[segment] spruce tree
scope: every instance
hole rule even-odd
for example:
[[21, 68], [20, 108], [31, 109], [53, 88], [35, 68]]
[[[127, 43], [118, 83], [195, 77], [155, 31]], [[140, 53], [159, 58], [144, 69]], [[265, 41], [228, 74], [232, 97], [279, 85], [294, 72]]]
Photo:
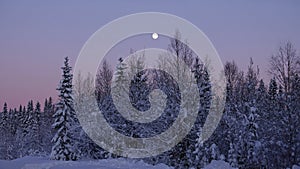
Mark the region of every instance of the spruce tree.
[[43, 149], [41, 131], [41, 106], [39, 102], [37, 102], [35, 107], [31, 115], [31, 125], [27, 127], [29, 127], [29, 135], [28, 133], [29, 138], [31, 138], [29, 142], [27, 144], [30, 148], [29, 154], [32, 155], [41, 155], [42, 152], [43, 154]]
[[34, 111], [33, 101], [31, 99], [28, 103], [24, 118], [22, 120], [22, 136], [23, 140], [21, 148], [22, 152], [22, 156], [32, 155], [34, 151], [33, 148], [34, 143], [34, 138], [33, 138], [35, 126]]
[[64, 161], [72, 160], [76, 160], [78, 159], [75, 145], [74, 140], [72, 137], [72, 127], [74, 127], [75, 120], [75, 116], [72, 93], [72, 79], [71, 68], [69, 65], [69, 60], [67, 56], [64, 61], [64, 65], [62, 68], [63, 73], [62, 78], [59, 85], [57, 89], [59, 93], [59, 101], [56, 105], [56, 111], [53, 117], [55, 120], [53, 125], [52, 125], [56, 132], [52, 140], [53, 144], [51, 155], [51, 159], [58, 160], [66, 160]]
[[[291, 150], [292, 150], [293, 154], [293, 159], [292, 159], [294, 164], [300, 165], [300, 122], [300, 82], [300, 78], [298, 74], [297, 74], [292, 78], [291, 95], [290, 103], [291, 111], [291, 115], [292, 119], [291, 124], [292, 126], [291, 131], [293, 132], [292, 139], [293, 142]], [[298, 136], [297, 134], [298, 132]]]
[[7, 103], [4, 103], [3, 110], [1, 114], [0, 128], [1, 134], [0, 132], [1, 136], [0, 149], [1, 154], [0, 155], [1, 159], [7, 159], [7, 155], [8, 149], [7, 144], [8, 134], [7, 136], [8, 119], [9, 121], [8, 116], [8, 112]]
[[247, 165], [253, 166], [258, 165], [258, 152], [257, 148], [258, 140], [258, 123], [257, 125], [258, 113], [257, 99], [256, 95], [257, 93], [256, 91], [256, 87], [258, 83], [258, 79], [257, 79], [259, 71], [254, 69], [253, 66], [253, 62], [251, 58], [250, 60], [250, 64], [248, 68], [247, 76], [246, 77], [246, 90], [245, 107], [247, 119], [246, 126], [246, 136], [244, 141], [246, 141], [247, 149]]
[[49, 99], [45, 99], [44, 108], [43, 112], [41, 115], [41, 122], [42, 120], [41, 126], [41, 130], [40, 130], [43, 136], [42, 139], [43, 148], [46, 153], [50, 153], [51, 151], [51, 139], [52, 139], [54, 134], [53, 129], [51, 126], [52, 125], [54, 120], [53, 119], [52, 117], [54, 113], [54, 107], [52, 102], [52, 98], [50, 97]]
[[123, 91], [125, 90], [124, 85], [127, 81], [126, 77], [127, 77], [126, 71], [124, 70], [128, 69], [127, 65], [123, 60], [122, 58], [119, 58], [119, 62], [116, 68], [116, 71], [114, 76], [116, 77], [114, 86], [112, 87], [116, 88], [117, 91]]
[[25, 113], [25, 109], [23, 112], [23, 106], [21, 105], [20, 104], [19, 109], [16, 114], [16, 132], [15, 139], [16, 139], [15, 143], [16, 143], [14, 148], [17, 150], [18, 150], [16, 154], [16, 156], [17, 158], [22, 157], [22, 151], [20, 151], [21, 149], [22, 144], [23, 140], [22, 136], [23, 132], [23, 127], [22, 129], [23, 124], [22, 124]]

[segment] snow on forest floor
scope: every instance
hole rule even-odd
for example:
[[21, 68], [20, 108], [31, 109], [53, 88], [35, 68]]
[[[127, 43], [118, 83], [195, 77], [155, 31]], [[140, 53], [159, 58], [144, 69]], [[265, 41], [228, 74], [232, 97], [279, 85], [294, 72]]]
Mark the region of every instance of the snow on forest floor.
[[34, 157], [26, 157], [18, 159], [17, 159], [10, 161], [0, 160], [0, 169], [145, 169], [143, 168], [150, 169], [167, 169], [171, 168], [164, 164], [160, 164], [153, 166], [140, 161], [125, 159], [107, 159], [103, 160], [83, 161], [61, 161], [49, 160], [48, 158]]
[[[48, 158], [36, 157], [25, 157], [9, 161], [4, 160], [0, 160], [0, 169], [169, 169], [173, 168], [164, 164], [160, 164], [153, 166], [140, 161], [118, 158], [120, 159], [91, 160], [93, 161], [61, 161], [49, 160]], [[206, 166], [205, 169], [232, 169], [229, 164], [223, 161], [212, 161], [212, 163]]]
[[211, 163], [206, 166], [205, 165], [205, 169], [235, 169], [231, 167], [229, 163], [224, 162], [226, 161], [217, 160], [219, 161], [213, 160]]
[[[160, 164], [153, 166], [140, 161], [118, 158], [120, 159], [91, 160], [93, 161], [61, 161], [49, 160], [48, 158], [36, 157], [25, 157], [9, 161], [4, 160], [0, 160], [0, 169], [169, 169], [173, 168], [164, 164]], [[217, 161], [213, 160], [212, 162], [205, 167], [205, 169], [233, 169], [229, 164], [223, 161]], [[300, 166], [293, 166], [293, 169], [300, 169]]]

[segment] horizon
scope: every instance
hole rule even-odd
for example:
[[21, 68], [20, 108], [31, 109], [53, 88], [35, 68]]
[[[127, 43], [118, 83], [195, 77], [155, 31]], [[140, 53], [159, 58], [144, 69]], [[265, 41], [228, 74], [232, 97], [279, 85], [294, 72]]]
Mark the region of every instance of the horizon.
[[[204, 3], [195, 1], [182, 3], [180, 2], [170, 5], [171, 1], [159, 2], [160, 1], [144, 2], [135, 1], [129, 2], [117, 2], [121, 5], [115, 5], [115, 1], [104, 4], [100, 2], [88, 2], [84, 4], [77, 2], [47, 2], [43, 3], [36, 1], [19, 2], [1, 1], [0, 6], [0, 20], [2, 24], [0, 30], [0, 53], [1, 57], [0, 72], [1, 83], [0, 88], [0, 108], [6, 102], [9, 108], [18, 108], [20, 104], [26, 107], [28, 100], [39, 101], [43, 107], [44, 99], [51, 97], [56, 101], [57, 95], [56, 87], [61, 77], [61, 68], [64, 56], [69, 56], [73, 69], [77, 57], [84, 44], [91, 35], [100, 28], [111, 21], [125, 15], [146, 11], [153, 11], [174, 14], [191, 22], [204, 32], [212, 42], [219, 54], [224, 65], [226, 61], [235, 61], [240, 70], [246, 71], [250, 58], [254, 59], [254, 65], [258, 65], [260, 69], [260, 78], [264, 79], [266, 86], [270, 78], [266, 71], [269, 69], [268, 61], [271, 55], [276, 53], [280, 45], [288, 41], [292, 42], [298, 53], [300, 49], [300, 23], [296, 21], [300, 15], [300, 1], [272, 1], [272, 3], [256, 1], [252, 2], [244, 2], [234, 1], [229, 4], [221, 1]], [[127, 51], [120, 49], [113, 54], [119, 55]], [[138, 43], [131, 48], [140, 47], [144, 45]], [[211, 9], [216, 9], [212, 13]]]

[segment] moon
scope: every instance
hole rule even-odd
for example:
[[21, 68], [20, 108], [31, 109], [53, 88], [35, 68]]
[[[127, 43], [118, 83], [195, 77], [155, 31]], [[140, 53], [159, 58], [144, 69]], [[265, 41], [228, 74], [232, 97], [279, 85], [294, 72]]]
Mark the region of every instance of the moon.
[[155, 41], [158, 37], [158, 34], [157, 33], [153, 33], [152, 36], [152, 37]]

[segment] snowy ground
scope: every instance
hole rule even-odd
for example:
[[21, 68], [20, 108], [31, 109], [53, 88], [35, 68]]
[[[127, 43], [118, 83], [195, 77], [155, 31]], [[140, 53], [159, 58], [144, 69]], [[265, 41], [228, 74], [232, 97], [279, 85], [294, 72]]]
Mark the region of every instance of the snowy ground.
[[229, 165], [229, 164], [224, 161], [218, 160], [220, 161], [217, 161], [213, 160], [212, 162], [205, 167], [205, 169], [235, 169], [233, 168]]
[[[141, 161], [137, 161], [128, 159], [108, 159], [104, 160], [84, 161], [58, 161], [50, 160], [46, 158], [34, 157], [26, 157], [17, 159], [10, 161], [0, 160], [0, 169], [172, 169], [165, 164], [161, 164], [153, 166], [145, 163]], [[229, 164], [223, 161], [211, 161], [213, 162], [204, 168], [206, 169], [232, 169]]]
[[145, 163], [141, 161], [137, 161], [124, 159], [109, 159], [105, 160], [83, 161], [60, 161], [48, 160], [47, 158], [29, 157], [26, 157], [22, 158], [10, 161], [0, 160], [0, 169], [146, 169], [169, 169], [171, 168], [164, 164], [161, 164], [154, 166]]
[[[165, 164], [161, 164], [154, 166], [147, 164], [141, 161], [137, 161], [128, 159], [108, 159], [104, 160], [84, 161], [58, 161], [50, 160], [46, 158], [32, 157], [26, 157], [10, 161], [0, 160], [0, 169], [172, 169]], [[233, 169], [229, 164], [223, 161], [217, 161], [213, 160], [210, 164], [205, 167], [205, 169]], [[294, 165], [292, 169], [300, 169], [299, 166]]]

